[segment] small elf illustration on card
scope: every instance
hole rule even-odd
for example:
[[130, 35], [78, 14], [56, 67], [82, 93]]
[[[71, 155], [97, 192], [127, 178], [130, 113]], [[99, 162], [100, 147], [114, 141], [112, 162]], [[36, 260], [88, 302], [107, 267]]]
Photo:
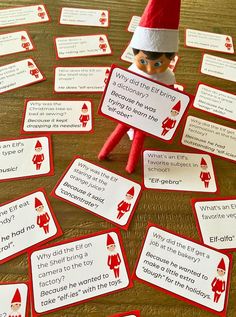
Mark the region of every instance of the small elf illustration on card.
[[108, 233], [107, 237], [107, 241], [106, 246], [107, 244], [107, 249], [109, 253], [107, 260], [107, 265], [109, 266], [110, 270], [113, 270], [115, 278], [119, 278], [119, 268], [121, 263], [121, 259], [119, 253], [115, 251], [116, 247], [115, 243], [112, 237]]
[[32, 159], [33, 164], [37, 165], [36, 166], [36, 170], [40, 170], [42, 162], [44, 161], [44, 154], [40, 152], [42, 152], [42, 145], [40, 141], [38, 139], [35, 146], [35, 150], [36, 154], [35, 153]]
[[39, 77], [39, 70], [32, 62], [28, 61], [28, 66], [30, 70], [30, 73], [33, 77], [34, 75], [36, 79], [37, 78]]
[[107, 20], [106, 13], [103, 11], [101, 14], [101, 16], [99, 20], [99, 22], [102, 24], [100, 25], [104, 25], [105, 24]]
[[87, 107], [86, 103], [84, 103], [81, 110], [82, 114], [80, 115], [79, 120], [82, 123], [82, 127], [86, 127], [87, 124], [90, 119], [90, 117], [88, 113], [88, 105]]
[[35, 209], [37, 212], [37, 225], [44, 230], [45, 234], [49, 233], [49, 224], [50, 218], [47, 212], [45, 211], [44, 210], [44, 206], [42, 202], [37, 198], [35, 198]]
[[131, 207], [131, 202], [134, 196], [134, 187], [132, 187], [126, 194], [124, 199], [118, 204], [117, 209], [118, 212], [117, 219], [121, 219], [124, 215], [126, 213], [130, 211]]
[[11, 304], [11, 311], [8, 316], [9, 317], [22, 317], [22, 315], [20, 311], [21, 305], [21, 295], [19, 289], [17, 288], [12, 299]]
[[173, 106], [170, 113], [170, 117], [167, 117], [162, 123], [162, 129], [163, 127], [162, 135], [166, 135], [167, 134], [169, 130], [173, 129], [175, 127], [176, 123], [175, 117], [179, 115], [180, 109], [181, 105], [179, 100], [174, 107]]
[[30, 44], [26, 37], [22, 35], [21, 37], [21, 41], [22, 45], [21, 43], [22, 48], [26, 49], [24, 50], [29, 50], [30, 46]]
[[201, 167], [202, 170], [200, 174], [200, 178], [204, 184], [204, 187], [207, 188], [208, 188], [211, 177], [210, 172], [208, 170], [208, 166], [204, 158], [202, 158], [200, 163]]
[[43, 9], [41, 9], [43, 8], [39, 6], [38, 9], [38, 16], [43, 20], [44, 19], [46, 14], [45, 13]]
[[217, 267], [217, 275], [213, 280], [211, 284], [212, 288], [212, 290], [214, 293], [214, 302], [218, 303], [219, 300], [222, 293], [225, 292], [226, 288], [226, 283], [224, 278], [226, 271], [225, 263], [223, 257]]

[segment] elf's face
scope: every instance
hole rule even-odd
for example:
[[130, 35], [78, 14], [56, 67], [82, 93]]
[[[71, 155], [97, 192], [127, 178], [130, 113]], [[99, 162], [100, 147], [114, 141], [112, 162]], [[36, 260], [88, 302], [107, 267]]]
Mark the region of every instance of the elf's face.
[[21, 303], [17, 302], [16, 303], [12, 303], [11, 306], [12, 311], [16, 311], [15, 312], [19, 310], [21, 306]]
[[144, 52], [140, 51], [139, 52], [136, 56], [135, 54], [135, 63], [138, 68], [142, 71], [150, 75], [152, 75], [164, 72], [168, 67], [171, 61], [171, 60], [164, 55], [164, 54], [155, 60], [152, 60], [148, 59]]

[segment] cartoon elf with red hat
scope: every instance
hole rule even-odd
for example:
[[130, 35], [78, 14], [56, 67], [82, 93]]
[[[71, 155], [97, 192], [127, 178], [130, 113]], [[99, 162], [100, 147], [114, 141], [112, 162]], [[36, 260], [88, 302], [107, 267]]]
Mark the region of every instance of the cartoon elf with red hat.
[[211, 284], [212, 287], [212, 291], [216, 294], [214, 294], [214, 302], [218, 303], [220, 297], [223, 292], [225, 292], [226, 287], [226, 283], [224, 277], [226, 270], [224, 259], [222, 258], [217, 267], [217, 277], [214, 278]]
[[231, 50], [232, 46], [232, 44], [230, 39], [227, 35], [226, 40], [225, 47], [229, 50]]
[[[176, 81], [174, 73], [168, 68], [178, 49], [179, 36], [178, 25], [179, 27], [180, 9], [181, 0], [149, 0], [146, 8], [141, 18], [139, 25], [135, 30], [130, 45], [133, 49], [135, 57], [135, 61], [129, 68], [129, 70], [141, 75], [169, 86], [173, 88]], [[137, 129], [135, 129], [126, 169], [127, 173], [132, 173], [134, 171], [139, 159], [143, 147], [145, 136], [144, 132]], [[103, 160], [107, 158], [109, 154], [129, 129], [129, 127], [123, 123], [119, 123], [115, 129], [106, 141], [98, 155], [99, 160]]]
[[38, 10], [38, 16], [42, 19], [46, 18], [45, 17], [45, 13], [41, 7], [39, 5]]
[[105, 77], [104, 81], [105, 85], [107, 83], [110, 72], [108, 68], [105, 73]]
[[44, 211], [44, 206], [41, 201], [37, 198], [35, 198], [35, 210], [36, 210], [38, 215], [37, 216], [37, 224], [39, 227], [44, 229], [45, 234], [49, 233], [49, 224], [50, 218], [47, 212]]
[[107, 244], [107, 250], [108, 250], [110, 254], [108, 255], [107, 264], [109, 266], [110, 270], [113, 270], [114, 272], [115, 278], [119, 278], [119, 268], [121, 261], [121, 259], [119, 253], [115, 251], [116, 247], [115, 243], [112, 237], [108, 234], [107, 237], [107, 241], [106, 246]]
[[24, 50], [29, 50], [30, 44], [25, 36], [22, 35], [21, 38], [22, 45], [21, 43], [22, 48], [26, 49]]
[[123, 200], [119, 203], [117, 208], [118, 212], [117, 219], [121, 219], [124, 215], [126, 213], [130, 211], [131, 205], [130, 201], [133, 199], [134, 195], [134, 187], [132, 187], [126, 194], [125, 199]]
[[102, 11], [100, 19], [99, 18], [99, 22], [102, 24], [100, 25], [104, 25], [107, 20], [106, 14], [107, 13], [103, 12]]
[[38, 139], [35, 146], [35, 150], [36, 154], [35, 153], [32, 159], [33, 164], [37, 165], [36, 166], [36, 170], [40, 170], [42, 162], [44, 161], [44, 154], [39, 152], [43, 151], [42, 150], [42, 145], [40, 141]]
[[18, 288], [17, 288], [11, 302], [11, 313], [7, 316], [10, 317], [22, 317], [24, 316], [20, 313], [19, 309], [20, 311], [21, 305], [21, 295]]
[[28, 61], [28, 66], [30, 70], [30, 73], [33, 77], [34, 75], [36, 79], [37, 78], [39, 77], [38, 73], [39, 75], [39, 70], [37, 68], [32, 62]]
[[107, 44], [105, 42], [104, 38], [100, 36], [99, 39], [99, 48], [104, 52], [106, 52]]
[[200, 178], [204, 183], [205, 188], [208, 188], [210, 179], [211, 179], [211, 175], [210, 174], [207, 170], [208, 168], [207, 164], [204, 158], [202, 158], [201, 161], [200, 165], [201, 165], [202, 170], [200, 174]]
[[180, 101], [178, 101], [175, 106], [173, 106], [170, 113], [171, 115], [171, 117], [167, 117], [162, 123], [162, 126], [163, 130], [161, 135], [164, 136], [168, 133], [167, 132], [174, 128], [176, 124], [176, 120], [174, 118], [179, 115], [180, 109]]
[[82, 114], [80, 115], [79, 120], [82, 124], [82, 127], [86, 127], [87, 123], [90, 119], [90, 117], [88, 113], [88, 108], [86, 104], [84, 103], [81, 110]]

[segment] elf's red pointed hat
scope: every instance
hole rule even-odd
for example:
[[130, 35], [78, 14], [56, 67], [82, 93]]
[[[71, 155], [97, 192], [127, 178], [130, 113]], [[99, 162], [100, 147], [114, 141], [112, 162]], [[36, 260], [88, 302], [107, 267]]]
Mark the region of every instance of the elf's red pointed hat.
[[130, 190], [126, 193], [129, 195], [134, 196], [134, 187], [130, 188]]
[[146, 51], [159, 52], [178, 52], [179, 33], [178, 29], [179, 25], [180, 12], [181, 0], [149, 0], [145, 10], [141, 18], [139, 25], [136, 29], [133, 35], [130, 45], [133, 48]]
[[107, 237], [107, 244], [106, 242], [107, 246], [112, 245], [116, 244], [115, 243], [112, 237], [108, 234]]
[[35, 146], [35, 148], [42, 148], [42, 145], [40, 141], [38, 139]]
[[179, 100], [175, 105], [175, 106], [172, 107], [172, 110], [174, 110], [178, 112], [180, 112], [180, 110], [181, 104]]
[[108, 68], [105, 73], [106, 76], [108, 76], [110, 72], [110, 70]]
[[22, 41], [26, 40], [26, 37], [22, 35], [21, 38]]
[[104, 12], [102, 12], [101, 16], [105, 17], [106, 15], [106, 13]]
[[223, 258], [222, 258], [217, 267], [219, 269], [226, 271], [225, 263]]
[[35, 65], [31, 62], [29, 61], [28, 61], [28, 67], [33, 66]]
[[200, 165], [203, 166], [207, 166], [207, 164], [204, 158], [202, 158], [201, 161]]
[[37, 198], [35, 198], [35, 208], [40, 207], [38, 206], [43, 206], [42, 202]]
[[86, 104], [84, 103], [82, 107], [82, 110], [88, 110], [88, 108]]
[[103, 37], [100, 36], [99, 41], [104, 41]]
[[21, 303], [21, 296], [18, 288], [17, 288], [13, 297], [11, 303]]
[[42, 11], [42, 9], [39, 5], [38, 10], [38, 11]]

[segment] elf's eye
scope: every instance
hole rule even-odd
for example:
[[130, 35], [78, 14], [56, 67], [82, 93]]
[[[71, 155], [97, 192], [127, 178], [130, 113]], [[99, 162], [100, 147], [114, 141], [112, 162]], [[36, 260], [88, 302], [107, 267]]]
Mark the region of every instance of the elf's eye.
[[162, 63], [163, 62], [159, 61], [155, 63], [154, 66], [154, 67], [158, 67], [162, 66]]
[[147, 65], [149, 63], [144, 59], [140, 59], [140, 63], [143, 65]]

